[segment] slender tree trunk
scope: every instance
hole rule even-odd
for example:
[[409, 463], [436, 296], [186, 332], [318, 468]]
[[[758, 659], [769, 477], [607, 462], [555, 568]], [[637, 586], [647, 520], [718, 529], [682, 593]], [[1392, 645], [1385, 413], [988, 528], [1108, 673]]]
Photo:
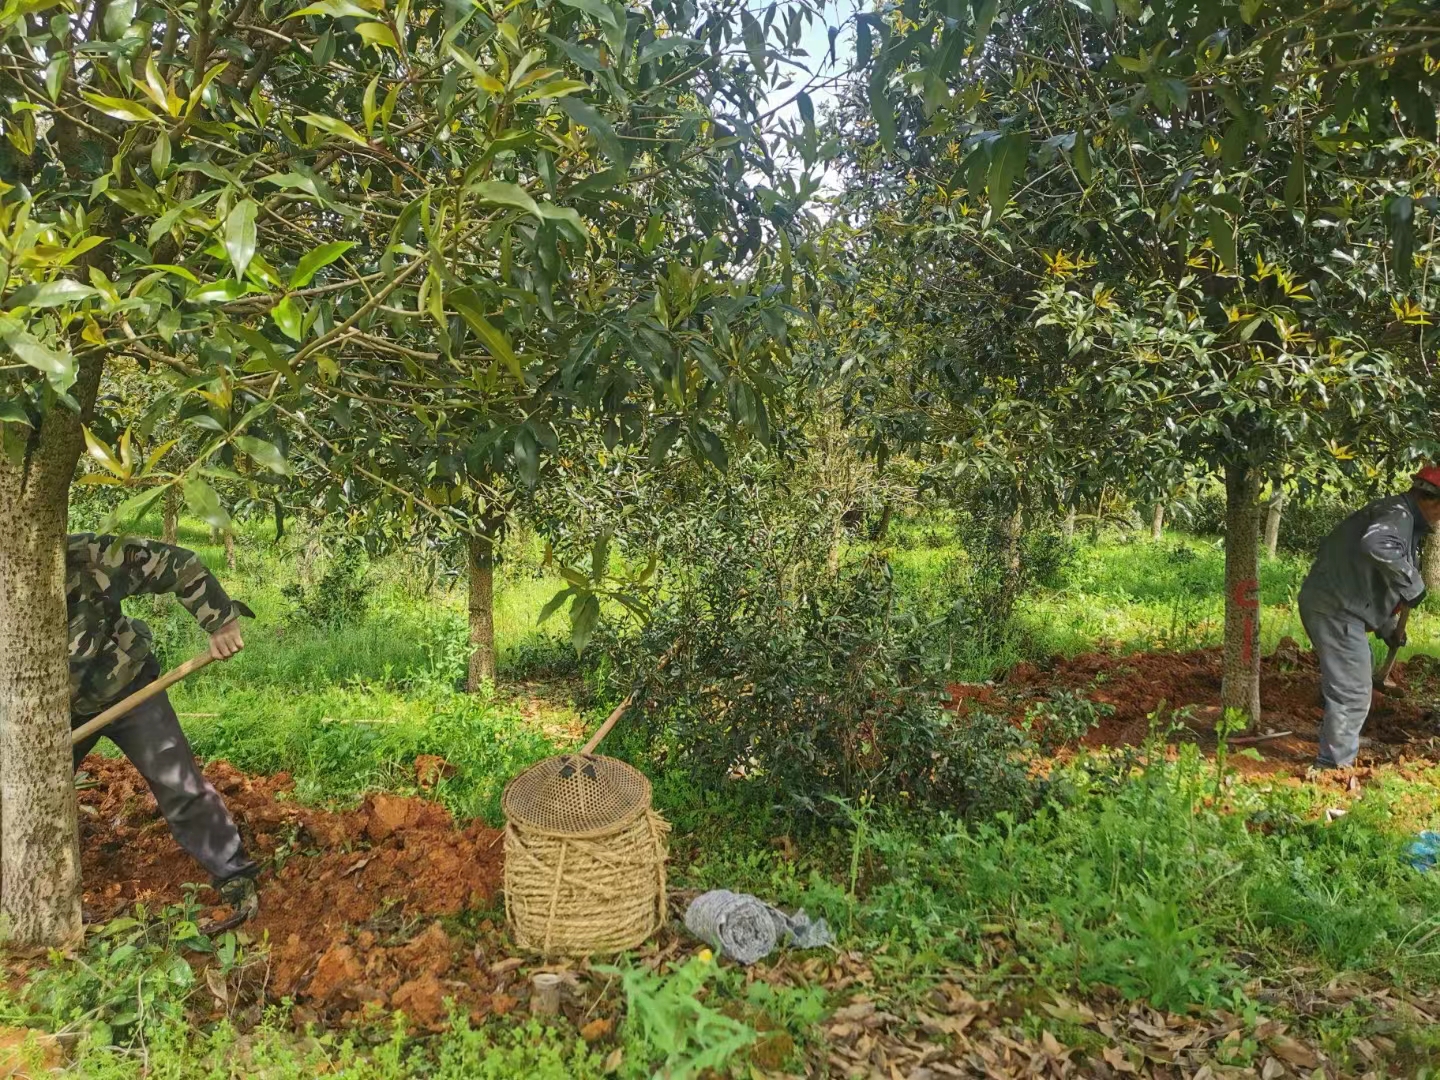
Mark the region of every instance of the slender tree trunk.
[[[80, 417], [57, 405], [44, 419], [19, 462], [0, 455], [0, 505], [6, 509], [0, 525], [0, 842], [0, 912], [13, 942], [25, 945], [68, 945], [81, 937], [80, 863], [69, 732], [70, 703], [65, 592], [65, 544], [68, 491], [82, 445]], [[100, 361], [82, 362], [74, 393], [88, 419], [99, 381]]]
[[497, 656], [494, 633], [494, 610], [493, 603], [494, 569], [504, 525], [504, 517], [496, 516], [483, 519], [480, 533], [469, 539], [469, 619], [471, 654], [468, 669], [467, 690], [472, 693], [479, 691], [484, 683], [495, 683], [497, 675]]
[[881, 517], [873, 529], [871, 539], [876, 542], [883, 542], [887, 537], [893, 514], [893, 507], [889, 502], [885, 502], [882, 507]]
[[1008, 614], [1019, 595], [1022, 569], [1022, 548], [1024, 517], [1022, 507], [1017, 505], [1004, 523], [1003, 540], [1003, 547], [1005, 555], [1004, 586], [1003, 596], [1005, 609]]
[[1425, 544], [1422, 554], [1422, 573], [1428, 591], [1436, 593], [1440, 598], [1440, 531], [1432, 531]]
[[844, 512], [839, 512], [835, 518], [827, 558], [827, 569], [832, 576], [838, 572], [845, 533], [845, 517]]
[[233, 572], [236, 567], [236, 562], [235, 539], [233, 530], [224, 532], [224, 542], [225, 558], [227, 569]]
[[1163, 534], [1166, 510], [1164, 502], [1157, 502], [1153, 505], [1151, 528], [1151, 540], [1157, 543], [1163, 539]]
[[179, 492], [173, 485], [166, 489], [163, 499], [162, 528], [162, 539], [164, 543], [174, 545], [178, 538], [178, 523], [181, 501]]
[[1270, 558], [1277, 558], [1280, 528], [1285, 497], [1283, 490], [1277, 487], [1266, 506], [1264, 530], [1264, 542], [1266, 550]]
[[1260, 514], [1260, 478], [1258, 472], [1244, 465], [1232, 464], [1226, 467], [1225, 603], [1224, 664], [1221, 695], [1221, 708], [1239, 710], [1249, 717], [1252, 726], [1260, 720], [1260, 664], [1258, 582]]
[[1062, 536], [1067, 541], [1073, 541], [1075, 535], [1076, 527], [1077, 511], [1075, 507], [1070, 506], [1067, 511], [1062, 523]]

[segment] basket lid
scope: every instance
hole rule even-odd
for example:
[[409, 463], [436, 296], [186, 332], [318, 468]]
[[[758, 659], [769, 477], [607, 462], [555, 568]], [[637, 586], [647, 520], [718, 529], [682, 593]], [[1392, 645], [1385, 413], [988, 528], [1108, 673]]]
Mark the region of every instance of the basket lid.
[[502, 797], [502, 810], [509, 821], [546, 832], [563, 835], [584, 835], [619, 824], [648, 808], [651, 800], [651, 785], [643, 774], [624, 762], [606, 756], [569, 754], [543, 760], [516, 777], [506, 788]]

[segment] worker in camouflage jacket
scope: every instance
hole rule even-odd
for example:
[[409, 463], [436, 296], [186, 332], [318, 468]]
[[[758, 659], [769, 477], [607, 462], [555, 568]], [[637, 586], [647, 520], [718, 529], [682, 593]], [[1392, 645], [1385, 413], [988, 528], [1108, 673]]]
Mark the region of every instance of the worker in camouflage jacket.
[[1319, 769], [1347, 768], [1354, 763], [1361, 745], [1361, 734], [1372, 703], [1374, 662], [1368, 637], [1372, 633], [1395, 649], [1406, 645], [1404, 612], [1425, 600], [1426, 586], [1419, 567], [1421, 547], [1440, 518], [1440, 468], [1431, 466], [1418, 473], [1409, 492], [1375, 500], [1343, 521], [1322, 543], [1299, 597], [1300, 615], [1318, 658], [1324, 711], [1316, 764]]
[[[122, 611], [122, 600], [141, 594], [173, 594], [209, 635], [211, 656], [226, 661], [244, 648], [238, 616], [254, 617], [248, 606], [232, 600], [194, 552], [152, 540], [85, 533], [68, 537], [66, 591], [68, 616], [72, 730], [159, 677], [150, 628]], [[254, 915], [259, 908], [254, 879], [258, 868], [246, 854], [240, 835], [221, 798], [201, 772], [166, 693], [161, 692], [73, 748], [76, 769], [102, 735], [111, 739], [145, 778], [177, 842], [209, 872], [224, 901], [234, 909], [231, 925]]]

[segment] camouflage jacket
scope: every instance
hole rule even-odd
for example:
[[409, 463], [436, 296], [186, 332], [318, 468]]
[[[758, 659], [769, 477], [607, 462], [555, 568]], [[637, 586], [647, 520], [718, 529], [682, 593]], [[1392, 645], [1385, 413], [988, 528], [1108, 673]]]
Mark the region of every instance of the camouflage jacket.
[[152, 654], [150, 629], [143, 621], [125, 616], [120, 601], [137, 594], [174, 594], [207, 633], [215, 632], [238, 615], [254, 616], [246, 605], [231, 600], [216, 579], [193, 552], [147, 539], [83, 533], [68, 536], [66, 563], [66, 588], [72, 716], [94, 715], [120, 699], [142, 672]]

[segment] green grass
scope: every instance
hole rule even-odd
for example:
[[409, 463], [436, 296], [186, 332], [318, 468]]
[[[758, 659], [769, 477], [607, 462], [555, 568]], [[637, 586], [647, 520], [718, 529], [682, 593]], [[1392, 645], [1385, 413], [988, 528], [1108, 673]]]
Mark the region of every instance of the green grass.
[[[1349, 1048], [1355, 1035], [1397, 1034], [1362, 1004], [1341, 1015], [1294, 1006], [1338, 977], [1402, 993], [1440, 990], [1440, 875], [1414, 872], [1403, 853], [1416, 830], [1436, 827], [1435, 775], [1373, 782], [1344, 818], [1327, 824], [1320, 790], [1222, 776], [1188, 748], [1170, 763], [1136, 754], [1083, 760], [1053, 776], [1037, 813], [971, 822], [850, 806], [847, 824], [807, 833], [799, 853], [782, 853], [772, 841], [787, 820], [755, 806], [697, 794], [661, 763], [650, 763], [658, 804], [677, 826], [672, 874], [679, 887], [741, 889], [827, 917], [872, 973], [865, 992], [906, 1016], [939, 977], [960, 978], [972, 993], [997, 999], [1051, 991], [1079, 999], [1109, 991], [1171, 1011], [1225, 1009], [1242, 1019], [1242, 1049], [1264, 1013], [1324, 1041], [1343, 1068], [1362, 1067]], [[302, 800], [347, 802], [373, 789], [413, 792], [415, 756], [440, 753], [458, 768], [437, 794], [457, 815], [495, 818], [498, 791], [513, 772], [553, 749], [505, 694], [460, 694], [467, 647], [463, 588], [431, 588], [416, 561], [394, 557], [373, 566], [365, 616], [330, 627], [297, 621], [281, 588], [300, 577], [296, 550], [255, 531], [242, 536], [233, 574], [205, 532], [187, 528], [182, 536], [261, 617], [246, 627], [247, 649], [237, 661], [212, 667], [172, 694], [188, 732], [199, 752], [256, 772], [290, 771]], [[145, 985], [157, 992], [143, 1058], [96, 1044], [82, 1049], [77, 1074], [99, 1078], [263, 1075], [297, 1079], [321, 1071], [368, 1080], [424, 1076], [601, 1077], [605, 1055], [577, 1043], [572, 1030], [497, 1023], [475, 1030], [460, 1020], [446, 1034], [420, 1043], [384, 1032], [295, 1034], [278, 1014], [242, 1036], [226, 1022], [193, 1029], [180, 1006], [194, 988], [163, 983], [176, 946], [164, 933], [113, 971], [114, 951], [56, 963], [51, 980], [0, 994], [0, 1021], [55, 1029], [125, 1007]], [[1018, 659], [1097, 648], [1193, 648], [1219, 641], [1223, 555], [1213, 542], [1171, 533], [1159, 544], [1113, 537], [1080, 546], [1058, 586], [1020, 601], [1014, 630], [962, 656], [956, 670], [978, 678]], [[752, 1022], [779, 1027], [803, 1054], [818, 1047], [818, 1018], [847, 997], [818, 986], [779, 989], [728, 969], [704, 970], [678, 960], [657, 975], [616, 973], [631, 1005], [619, 1034], [622, 1078], [648, 1076], [667, 1061], [687, 1069], [725, 1045], [753, 1042]], [[512, 679], [568, 662], [560, 626], [537, 631], [535, 615], [557, 585], [533, 574], [538, 552], [520, 549], [498, 577], [496, 620], [503, 674]], [[891, 549], [903, 601], [921, 605], [944, 593], [948, 565], [963, 554], [943, 536], [940, 543]], [[1305, 564], [1287, 557], [1262, 566], [1262, 638], [1304, 637], [1292, 606]], [[177, 606], [139, 602], [169, 663], [202, 646], [203, 637]], [[1440, 620], [1426, 613], [1412, 622], [1412, 650], [1436, 648]], [[1420, 1061], [1437, 1049], [1420, 1029], [1401, 1033]]]
[[[276, 546], [263, 530], [245, 531], [237, 538], [235, 571], [226, 570], [223, 546], [211, 543], [208, 531], [185, 522], [177, 541], [197, 552], [235, 598], [248, 602], [258, 618], [245, 624], [246, 650], [233, 661], [214, 665], [171, 690], [171, 699], [198, 754], [258, 773], [290, 772], [302, 800], [348, 802], [371, 790], [415, 791], [412, 761], [419, 754], [440, 754], [456, 766], [457, 772], [434, 792], [456, 815], [498, 820], [498, 795], [508, 777], [554, 749], [504, 695], [463, 693], [469, 641], [464, 587], [430, 586], [423, 565], [395, 556], [368, 567], [364, 613], [335, 625], [318, 625], [299, 617], [281, 589], [301, 578], [296, 541]], [[574, 659], [555, 627], [536, 628], [538, 611], [558, 587], [552, 578], [534, 576], [517, 557], [514, 573], [498, 573], [494, 622], [502, 677]], [[162, 662], [172, 667], [205, 647], [205, 635], [182, 608], [167, 598], [144, 597], [127, 604], [151, 625]]]
[[[1076, 542], [1074, 561], [1059, 586], [1022, 599], [1015, 610], [1015, 633], [966, 659], [960, 664], [960, 674], [967, 679], [984, 679], [1022, 660], [1040, 660], [1055, 655], [1073, 656], [1102, 646], [1127, 651], [1156, 649], [1183, 650], [1219, 645], [1222, 640], [1224, 612], [1224, 553], [1219, 541], [1170, 531], [1158, 544], [1146, 536], [1105, 534], [1098, 543]], [[1309, 648], [1296, 603], [1309, 560], [1283, 554], [1274, 560], [1262, 555], [1260, 579], [1260, 636], [1263, 648], [1270, 649], [1287, 635]], [[926, 581], [943, 574], [947, 564], [964, 553], [942, 533], [940, 545], [887, 548], [899, 582]], [[1410, 644], [1401, 654], [1403, 660], [1419, 652], [1434, 653], [1440, 649], [1440, 614], [1422, 609], [1414, 614], [1409, 625]], [[1378, 655], [1383, 646], [1373, 643]]]
[[[808, 875], [773, 854], [753, 850], [738, 858], [718, 852], [689, 871], [696, 887], [747, 887], [823, 914], [854, 934], [850, 945], [885, 957], [877, 964], [900, 986], [944, 965], [974, 965], [998, 986], [1017, 966], [1042, 986], [1083, 994], [1103, 984], [1170, 1010], [1232, 1002], [1256, 978], [1280, 982], [1301, 969], [1312, 986], [1343, 972], [1375, 976], [1393, 985], [1433, 989], [1440, 931], [1440, 876], [1414, 872], [1402, 857], [1412, 822], [1393, 805], [1409, 788], [1394, 782], [1378, 786], [1335, 825], [1316, 820], [1306, 795], [1245, 785], [1234, 786], [1221, 813], [1203, 803], [1214, 794], [1213, 767], [1193, 755], [1126, 780], [1106, 769], [1060, 773], [1054, 798], [1031, 818], [971, 824], [938, 820], [924, 828], [877, 814], [852, 835], [862, 870], [857, 896], [828, 876]], [[1273, 826], [1267, 831], [1251, 830], [1261, 819]]]

